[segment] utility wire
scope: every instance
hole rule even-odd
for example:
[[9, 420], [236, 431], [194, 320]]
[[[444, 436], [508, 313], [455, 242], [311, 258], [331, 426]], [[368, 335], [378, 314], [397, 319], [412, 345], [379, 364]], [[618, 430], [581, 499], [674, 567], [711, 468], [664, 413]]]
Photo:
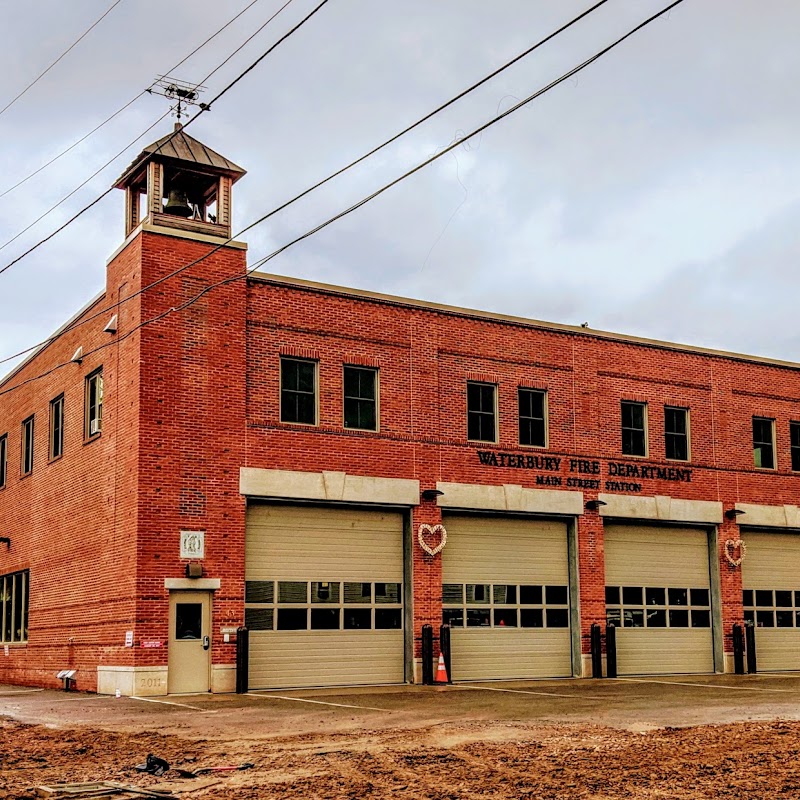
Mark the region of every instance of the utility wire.
[[[5, 190], [0, 195], [0, 199], [22, 185], [83, 142], [115, 118], [148, 92], [156, 84], [152, 83], [148, 89], [143, 90], [90, 131], [34, 171]], [[250, 0], [252, 1], [180, 61], [169, 69], [165, 74], [169, 74], [175, 71], [200, 50], [208, 44], [260, 0]], [[234, 55], [238, 52], [238, 49], [199, 83], [201, 84], [210, 77]], [[259, 28], [257, 32], [261, 31], [272, 18]], [[252, 36], [243, 43], [245, 44], [250, 41]]]
[[[120, 156], [169, 114], [172, 109], [170, 109], [82, 183], [13, 237], [0, 246], [0, 250], [5, 248], [78, 191]], [[58, 228], [0, 269], [0, 275], [66, 228], [102, 199], [113, 191], [113, 185], [84, 207]], [[317, 7], [285, 34], [233, 81], [214, 97], [211, 102], [215, 102], [290, 36], [296, 31], [330, 0], [323, 0]], [[185, 129], [201, 115], [210, 109], [211, 103], [204, 106], [181, 127]], [[179, 131], [173, 131], [154, 152], [155, 154], [172, 141]], [[267, 22], [274, 18], [294, 0], [288, 0]], [[245, 45], [241, 45], [233, 54], [237, 52]]]
[[[248, 225], [204, 255], [131, 294], [125, 301], [130, 300], [209, 257], [245, 233], [301, 199], [315, 190], [357, 165], [425, 122], [516, 63], [605, 4], [609, 0], [600, 1], [512, 59], [451, 99], [406, 127], [401, 131], [348, 164], [318, 182]], [[93, 315], [76, 323], [55, 336], [15, 354], [0, 360], [0, 365], [50, 343], [66, 332], [89, 322], [107, 313], [117, 306], [110, 306]], [[7, 269], [9, 265], [0, 271]]]
[[65, 51], [20, 92], [0, 110], [0, 116], [12, 106], [49, 72], [55, 66], [84, 38], [123, 0], [115, 0], [111, 6], [74, 42]]
[[[604, 56], [641, 30], [682, 4], [684, 0], [675, 1], [641, 23], [594, 55], [548, 84], [437, 153], [351, 206], [301, 235], [259, 260], [242, 274], [238, 274], [209, 285], [193, 297], [178, 306], [172, 307], [141, 323], [125, 334], [84, 354], [86, 357], [123, 341], [142, 328], [187, 308], [214, 289], [248, 277], [258, 269], [294, 245], [310, 237], [371, 201], [402, 181], [434, 162], [465, 142], [473, 138], [559, 85]], [[0, 391], [1, 396], [43, 377], [47, 376], [72, 362], [63, 362], [46, 371]], [[154, 283], [159, 283], [206, 258], [220, 248], [218, 247], [204, 256]], [[76, 327], [77, 325], [65, 329], [38, 346], [45, 346]], [[83, 324], [117, 307], [117, 303], [78, 324]], [[7, 361], [18, 356], [12, 356], [2, 360]], [[260, 221], [265, 219], [270, 215], [265, 215]], [[250, 227], [260, 223], [256, 221]]]

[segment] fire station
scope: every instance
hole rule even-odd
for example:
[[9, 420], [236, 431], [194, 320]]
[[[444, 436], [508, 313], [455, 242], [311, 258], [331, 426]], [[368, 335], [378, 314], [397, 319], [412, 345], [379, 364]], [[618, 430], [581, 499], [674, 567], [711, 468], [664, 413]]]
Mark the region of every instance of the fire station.
[[421, 681], [423, 626], [449, 626], [451, 678], [458, 681], [592, 676], [592, 630], [613, 631], [618, 675], [733, 672], [735, 626], [749, 625], [759, 671], [800, 669], [800, 364], [472, 310], [262, 273], [248, 268], [246, 244], [232, 238], [232, 191], [245, 170], [179, 128], [139, 154], [115, 184], [125, 195], [124, 240], [107, 261], [106, 287], [0, 384], [0, 682], [50, 687], [68, 669], [78, 689], [128, 695], [234, 691], [244, 668], [249, 689]]

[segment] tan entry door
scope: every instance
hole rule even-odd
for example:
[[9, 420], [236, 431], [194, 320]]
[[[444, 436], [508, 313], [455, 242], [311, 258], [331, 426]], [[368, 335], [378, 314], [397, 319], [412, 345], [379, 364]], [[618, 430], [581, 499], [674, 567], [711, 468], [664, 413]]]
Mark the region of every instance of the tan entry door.
[[168, 670], [168, 693], [186, 693], [207, 692], [210, 688], [210, 666], [211, 660], [210, 637], [210, 613], [211, 599], [208, 592], [188, 591], [170, 593], [170, 628]]

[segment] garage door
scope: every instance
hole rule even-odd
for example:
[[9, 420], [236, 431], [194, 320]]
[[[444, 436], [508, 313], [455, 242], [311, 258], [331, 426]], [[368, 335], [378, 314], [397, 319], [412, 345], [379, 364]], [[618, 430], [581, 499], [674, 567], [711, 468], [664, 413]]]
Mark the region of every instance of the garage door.
[[744, 618], [755, 625], [757, 664], [758, 671], [800, 670], [800, 534], [753, 532], [743, 535], [747, 550], [742, 565]]
[[461, 516], [447, 516], [445, 522], [449, 540], [442, 554], [443, 586], [443, 621], [451, 625], [452, 669], [454, 680], [500, 679], [543, 677], [564, 677], [572, 675], [566, 524], [559, 522]]
[[618, 674], [658, 674], [701, 673], [714, 671], [707, 532], [690, 529], [643, 526], [609, 526], [605, 530], [606, 620], [619, 628], [616, 633]]
[[249, 680], [250, 689], [354, 684], [399, 683], [404, 680], [403, 604], [403, 521], [400, 513], [309, 507], [254, 505], [248, 508], [246, 546], [246, 590], [245, 623], [251, 632]]

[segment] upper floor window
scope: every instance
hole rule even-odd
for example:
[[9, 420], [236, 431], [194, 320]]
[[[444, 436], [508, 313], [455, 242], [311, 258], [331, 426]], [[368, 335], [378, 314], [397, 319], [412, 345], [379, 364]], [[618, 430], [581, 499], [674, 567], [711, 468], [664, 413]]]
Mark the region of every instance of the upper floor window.
[[85, 386], [85, 428], [84, 435], [87, 439], [99, 435], [102, 429], [103, 393], [103, 380], [102, 367], [86, 377]]
[[547, 447], [546, 405], [547, 393], [542, 390], [519, 388], [518, 393], [519, 415], [519, 437], [520, 445], [528, 446]]
[[317, 425], [317, 365], [316, 361], [288, 358], [281, 358], [281, 376], [280, 421], [285, 422], [313, 425]]
[[29, 570], [0, 576], [0, 644], [25, 643], [28, 637], [28, 618]]
[[647, 456], [647, 407], [646, 403], [630, 401], [621, 401], [621, 419], [622, 453], [626, 455], [641, 456]]
[[467, 407], [468, 439], [475, 441], [496, 442], [496, 386], [489, 383], [467, 382]]
[[800, 471], [800, 422], [790, 422], [790, 435], [791, 457], [791, 467], [793, 471]]
[[753, 437], [753, 446], [754, 466], [758, 468], [775, 469], [774, 440], [774, 420], [769, 418], [753, 417], [752, 423]]
[[64, 438], [64, 395], [62, 394], [50, 402], [50, 420], [49, 443], [49, 457], [51, 460], [59, 458], [63, 454]]
[[689, 460], [689, 442], [688, 409], [684, 408], [665, 406], [664, 412], [665, 416], [665, 453], [667, 459], [682, 460]]
[[23, 421], [22, 425], [21, 446], [21, 471], [23, 476], [30, 474], [33, 470], [34, 452], [34, 416], [32, 415]]
[[0, 488], [4, 487], [6, 483], [7, 465], [7, 443], [8, 439], [7, 434], [0, 436]]
[[343, 383], [344, 426], [348, 428], [377, 431], [378, 412], [377, 393], [377, 370], [372, 368], [349, 366], [344, 366]]

